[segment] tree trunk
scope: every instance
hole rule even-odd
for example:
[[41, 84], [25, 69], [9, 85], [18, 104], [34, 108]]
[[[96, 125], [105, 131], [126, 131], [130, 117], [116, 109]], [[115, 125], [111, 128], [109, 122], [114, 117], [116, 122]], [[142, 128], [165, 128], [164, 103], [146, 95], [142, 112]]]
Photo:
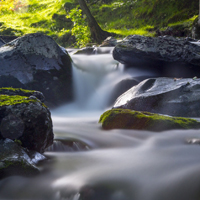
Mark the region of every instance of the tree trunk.
[[90, 27], [91, 36], [94, 41], [99, 43], [101, 42], [109, 36], [111, 36], [111, 34], [110, 33], [103, 30], [102, 30], [91, 13], [85, 1], [86, 0], [78, 0], [79, 3], [82, 10], [86, 15], [88, 23], [89, 29]]

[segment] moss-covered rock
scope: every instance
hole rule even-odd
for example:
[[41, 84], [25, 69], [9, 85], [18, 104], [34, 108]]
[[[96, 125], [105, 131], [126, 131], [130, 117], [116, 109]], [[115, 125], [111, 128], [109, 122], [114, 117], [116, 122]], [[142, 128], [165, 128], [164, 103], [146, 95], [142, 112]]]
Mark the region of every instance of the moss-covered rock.
[[[51, 115], [49, 110], [44, 103], [41, 102], [37, 97], [37, 91], [32, 91], [19, 89], [7, 88], [2, 88], [0, 91], [0, 139], [8, 138], [14, 140], [21, 140], [22, 146], [27, 148], [27, 149], [36, 151], [40, 152], [44, 152], [45, 149], [53, 143], [53, 136]], [[39, 97], [43, 98], [43, 95], [38, 91]], [[22, 96], [18, 94], [26, 95], [27, 96]], [[5, 92], [7, 94], [1, 94]], [[36, 94], [36, 96], [33, 95]]]
[[156, 114], [151, 113], [147, 112], [140, 112], [127, 109], [111, 109], [102, 114], [99, 121], [102, 124], [102, 128], [107, 130], [110, 129], [129, 129], [144, 130], [157, 131], [161, 131], [173, 129], [196, 129], [200, 128], [200, 122], [197, 121], [193, 119], [180, 117], [173, 117]]
[[33, 96], [40, 100], [42, 102], [44, 102], [45, 98], [43, 94], [44, 93], [38, 92], [40, 91], [28, 90], [20, 88], [13, 88], [9, 87], [7, 88], [0, 88], [0, 95], [6, 95], [13, 96], [11, 95], [17, 96], [15, 95], [27, 97]]

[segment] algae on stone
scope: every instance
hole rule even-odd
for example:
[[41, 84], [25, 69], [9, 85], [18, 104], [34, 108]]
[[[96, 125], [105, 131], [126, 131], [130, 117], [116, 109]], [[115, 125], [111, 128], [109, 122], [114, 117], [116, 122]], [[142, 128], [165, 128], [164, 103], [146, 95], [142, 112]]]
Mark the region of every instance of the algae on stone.
[[148, 112], [143, 112], [135, 111], [127, 109], [112, 109], [107, 111], [102, 114], [99, 121], [102, 125], [102, 128], [107, 130], [112, 129], [129, 129], [144, 130], [157, 131], [161, 131], [173, 129], [196, 129], [200, 128], [200, 122], [197, 121], [193, 119], [180, 117], [173, 117], [150, 113]]

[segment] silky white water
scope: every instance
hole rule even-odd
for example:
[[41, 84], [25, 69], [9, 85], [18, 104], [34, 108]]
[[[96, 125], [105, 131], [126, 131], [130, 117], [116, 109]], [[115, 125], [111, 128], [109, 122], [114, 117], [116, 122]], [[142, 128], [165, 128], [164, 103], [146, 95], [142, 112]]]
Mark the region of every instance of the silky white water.
[[[0, 180], [0, 199], [8, 199], [75, 200], [200, 200], [200, 146], [197, 144], [188, 144], [186, 140], [194, 138], [200, 139], [200, 130], [181, 130], [160, 132], [156, 132], [125, 130], [118, 130], [106, 131], [102, 130], [98, 120], [100, 116], [109, 106], [105, 99], [109, 97], [110, 92], [115, 84], [121, 80], [130, 76], [138, 76], [138, 73], [148, 75], [147, 72], [124, 72], [122, 66], [112, 60], [111, 55], [105, 55], [83, 56], [78, 55], [72, 56], [75, 66], [74, 70], [75, 90], [81, 91], [76, 93], [76, 97], [75, 102], [52, 111], [52, 116], [54, 127], [55, 138], [80, 141], [87, 145], [87, 149], [74, 152], [46, 152], [45, 155], [50, 159], [40, 166], [42, 174], [33, 178], [28, 178], [17, 176], [10, 177]], [[107, 61], [97, 69], [95, 63], [102, 61]], [[88, 64], [89, 68], [85, 68], [84, 62]], [[81, 65], [77, 64], [81, 61]]]

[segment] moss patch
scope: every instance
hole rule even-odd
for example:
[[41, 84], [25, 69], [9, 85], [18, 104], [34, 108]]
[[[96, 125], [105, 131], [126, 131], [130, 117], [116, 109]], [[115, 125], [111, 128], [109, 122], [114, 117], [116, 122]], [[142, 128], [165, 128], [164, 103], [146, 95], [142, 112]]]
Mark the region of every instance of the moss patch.
[[200, 122], [197, 121], [193, 119], [180, 117], [173, 117], [156, 114], [151, 113], [147, 112], [140, 112], [127, 109], [111, 109], [102, 114], [98, 122], [102, 124], [102, 128], [107, 130], [112, 129], [129, 129], [144, 130], [157, 131], [161, 131], [173, 129], [199, 129], [200, 127]]
[[10, 91], [16, 92], [20, 92], [27, 93], [29, 95], [34, 93], [36, 91], [32, 90], [29, 90], [18, 88], [4, 87], [2, 88], [0, 88], [0, 93], [2, 93], [9, 90]]
[[25, 96], [13, 95], [14, 96], [4, 95], [0, 95], [0, 106], [5, 106], [18, 104], [25, 103], [29, 103], [33, 102], [33, 103], [37, 101], [37, 99], [30, 99]]

